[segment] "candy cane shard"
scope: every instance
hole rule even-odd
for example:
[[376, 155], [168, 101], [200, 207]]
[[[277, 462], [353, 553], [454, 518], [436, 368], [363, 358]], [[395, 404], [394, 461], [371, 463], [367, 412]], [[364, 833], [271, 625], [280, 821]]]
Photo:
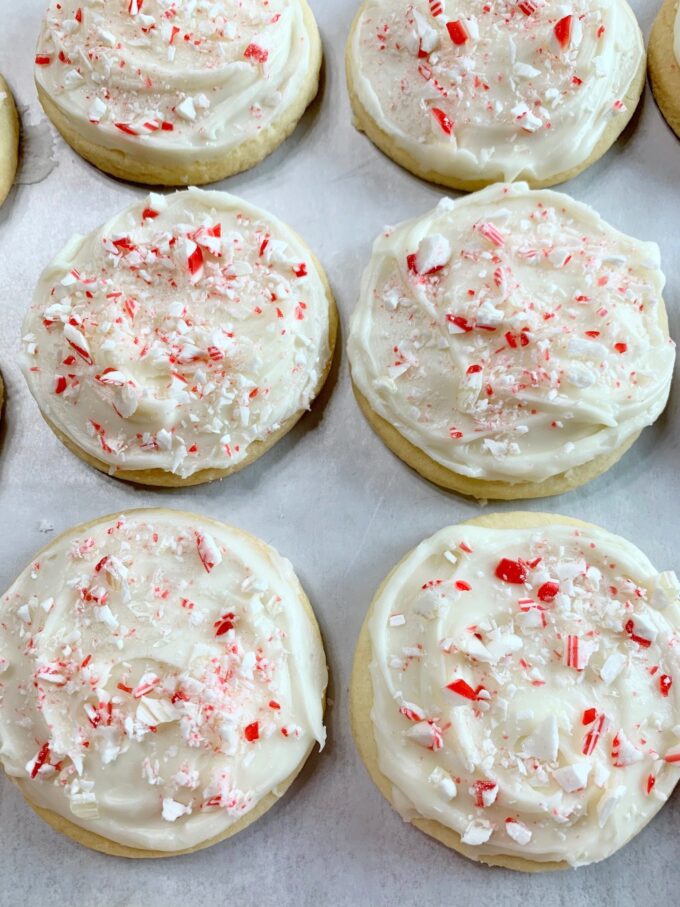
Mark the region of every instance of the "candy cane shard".
[[71, 348], [90, 366], [93, 362], [88, 341], [80, 330], [70, 323], [66, 323], [63, 328], [64, 337]]
[[547, 762], [554, 762], [557, 758], [559, 746], [559, 737], [556, 719], [554, 715], [549, 715], [542, 720], [524, 741], [522, 747], [522, 754], [534, 757]]
[[413, 727], [406, 731], [405, 735], [424, 748], [434, 751], [439, 750], [443, 748], [443, 741], [442, 732], [435, 722], [431, 721], [420, 721]]
[[628, 766], [640, 761], [644, 758], [644, 754], [628, 739], [623, 730], [619, 730], [615, 735], [612, 741], [612, 745], [611, 756], [614, 766], [619, 767]]
[[471, 846], [479, 846], [488, 842], [493, 832], [493, 826], [487, 820], [473, 819], [467, 826], [461, 837], [462, 843]]
[[603, 713], [599, 714], [595, 713], [596, 717], [591, 718], [589, 722], [593, 725], [586, 735], [584, 739], [582, 751], [584, 755], [588, 756], [592, 755], [599, 742], [601, 737], [607, 726], [607, 716]]
[[522, 846], [526, 846], [532, 839], [532, 833], [525, 824], [512, 818], [506, 818], [505, 823], [505, 828], [506, 834], [516, 842]]
[[591, 769], [590, 765], [584, 762], [580, 762], [564, 766], [552, 772], [553, 777], [565, 792], [570, 793], [583, 789], [586, 787]]
[[457, 787], [451, 775], [440, 767], [436, 767], [432, 772], [428, 779], [429, 783], [436, 786], [448, 800], [456, 799], [457, 793]]
[[419, 244], [416, 256], [416, 273], [427, 276], [436, 273], [445, 267], [449, 262], [451, 255], [451, 247], [449, 242], [445, 237], [440, 234], [436, 234], [424, 238]]
[[217, 566], [222, 563], [222, 555], [213, 537], [207, 533], [199, 533], [196, 537], [197, 546], [199, 557], [205, 570], [209, 573]]

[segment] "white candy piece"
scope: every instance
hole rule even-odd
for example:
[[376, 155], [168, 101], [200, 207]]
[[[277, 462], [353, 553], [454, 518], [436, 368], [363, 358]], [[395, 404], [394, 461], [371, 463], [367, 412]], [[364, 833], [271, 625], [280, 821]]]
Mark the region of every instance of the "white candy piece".
[[429, 274], [444, 267], [449, 262], [451, 255], [451, 247], [447, 238], [440, 234], [433, 234], [425, 237], [420, 241], [416, 256], [416, 269], [418, 274], [425, 275]]
[[475, 819], [469, 823], [461, 837], [462, 843], [472, 846], [478, 846], [486, 843], [490, 838], [493, 832], [493, 827], [488, 821]]
[[628, 739], [623, 730], [619, 730], [614, 737], [612, 744], [612, 758], [615, 766], [627, 766], [640, 761], [644, 758], [644, 754]]
[[204, 533], [198, 537], [198, 550], [200, 558], [207, 572], [210, 572], [216, 566], [222, 563], [222, 555], [213, 537], [209, 533]]
[[181, 103], [176, 106], [175, 111], [182, 119], [193, 122], [196, 118], [196, 110], [193, 98], [188, 95]]
[[457, 795], [457, 787], [453, 779], [450, 774], [439, 767], [436, 767], [429, 776], [428, 781], [437, 787], [440, 792], [448, 799], [454, 799]]
[[644, 614], [636, 614], [633, 618], [633, 624], [632, 635], [640, 637], [650, 642], [654, 642], [658, 634], [658, 629], [650, 617]]
[[559, 738], [556, 718], [553, 714], [545, 718], [525, 740], [522, 747], [522, 755], [531, 756], [543, 761], [551, 762], [556, 760], [559, 746]]
[[552, 772], [554, 778], [563, 790], [569, 793], [585, 788], [587, 784], [591, 766], [585, 762], [578, 762], [571, 765], [567, 765]]
[[174, 822], [180, 817], [191, 813], [192, 809], [191, 805], [186, 805], [167, 797], [162, 800], [162, 817], [165, 821]]
[[415, 21], [417, 34], [419, 39], [419, 49], [426, 53], [430, 53], [439, 47], [439, 34], [437, 30], [430, 25], [430, 24], [418, 10], [414, 9], [413, 16]]
[[438, 736], [435, 726], [426, 721], [420, 721], [407, 731], [405, 735], [416, 743], [426, 748], [431, 749], [435, 748], [437, 744]]
[[505, 828], [506, 832], [514, 841], [523, 846], [524, 846], [530, 842], [532, 837], [532, 832], [521, 822], [511, 819], [506, 819]]
[[619, 652], [615, 652], [608, 656], [600, 670], [600, 676], [605, 684], [610, 685], [620, 674], [627, 662], [627, 657], [623, 654]]

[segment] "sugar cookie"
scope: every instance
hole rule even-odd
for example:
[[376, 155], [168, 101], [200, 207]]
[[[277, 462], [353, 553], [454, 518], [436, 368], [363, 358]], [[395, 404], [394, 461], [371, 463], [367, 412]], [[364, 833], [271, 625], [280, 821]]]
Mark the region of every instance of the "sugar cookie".
[[431, 213], [386, 230], [376, 243], [352, 320], [348, 349], [356, 396], [369, 421], [394, 452], [426, 477], [445, 487], [481, 498], [515, 499], [560, 494], [589, 480], [609, 468], [666, 407], [675, 358], [662, 297], [664, 283], [657, 246], [628, 237], [606, 224], [592, 209], [562, 194], [517, 184], [497, 185], [454, 202], [445, 198]]
[[544, 514], [510, 513], [492, 515], [438, 532], [414, 549], [394, 568], [377, 593], [361, 633], [354, 664], [351, 694], [352, 723], [357, 746], [376, 785], [403, 817], [439, 841], [473, 859], [518, 870], [535, 871], [583, 865], [607, 858], [643, 829], [669, 796], [680, 776], [680, 661], [677, 644], [680, 627], [679, 582], [673, 572], [658, 573], [636, 546], [602, 529], [564, 517]]
[[327, 664], [313, 611], [288, 561], [258, 539], [210, 519], [177, 511], [140, 510], [108, 517], [69, 530], [39, 553], [1, 599], [0, 667], [3, 695], [0, 701], [0, 763], [34, 809], [57, 830], [94, 849], [123, 857], [161, 857], [198, 850], [239, 832], [270, 808], [291, 784], [316, 743], [324, 745], [323, 710]]
[[664, 0], [651, 31], [648, 50], [650, 81], [656, 101], [664, 117], [675, 133], [680, 137], [680, 10], [677, 0]]
[[184, 185], [213, 182], [253, 166], [274, 150], [291, 133], [317, 91], [322, 49], [316, 23], [306, 0], [231, 0], [178, 3], [167, 0], [111, 0], [105, 4], [88, 0], [51, 0], [38, 42], [34, 68], [38, 94], [47, 115], [69, 144], [84, 158], [112, 175], [147, 184]]
[[585, 169], [609, 149], [633, 114], [643, 89], [645, 78], [645, 53], [641, 31], [626, 0], [576, 0], [568, 5], [550, 0], [509, 0], [484, 6], [464, 0], [366, 0], [356, 17], [347, 47], [347, 79], [356, 125], [388, 156], [420, 177], [457, 189], [473, 190], [500, 180], [527, 180], [535, 189], [565, 181]]
[[167, 196], [154, 195], [134, 204], [86, 237], [76, 236], [42, 275], [24, 324], [21, 363], [30, 388], [43, 415], [62, 441], [88, 463], [116, 477], [151, 485], [190, 485], [226, 476], [258, 458], [295, 424], [320, 390], [330, 367], [338, 320], [325, 274], [306, 245], [280, 220], [226, 193], [192, 189]]
[[11, 91], [4, 78], [0, 75], [0, 205], [4, 202], [14, 182], [18, 161], [18, 152], [20, 131], [19, 118]]

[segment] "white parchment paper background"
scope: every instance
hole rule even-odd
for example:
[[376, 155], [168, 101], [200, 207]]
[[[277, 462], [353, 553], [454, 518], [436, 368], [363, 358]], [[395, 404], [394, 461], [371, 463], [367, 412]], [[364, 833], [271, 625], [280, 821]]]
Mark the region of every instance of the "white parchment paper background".
[[[344, 325], [337, 365], [320, 400], [292, 433], [254, 466], [222, 483], [166, 493], [127, 486], [91, 470], [64, 449], [41, 420], [15, 363], [21, 320], [39, 273], [73, 232], [89, 231], [144, 191], [101, 174], [79, 158], [58, 138], [55, 143], [56, 168], [40, 182], [17, 187], [0, 211], [0, 362], [9, 394], [0, 434], [0, 586], [4, 590], [49, 536], [38, 531], [40, 520], [49, 520], [57, 533], [76, 523], [135, 506], [164, 505], [210, 514], [260, 535], [292, 560], [315, 606], [324, 633], [332, 678], [328, 746], [308, 766], [283, 802], [236, 839], [195, 855], [162, 861], [122, 861], [89, 852], [52, 831], [31, 812], [11, 784], [0, 778], [0, 905], [174, 907], [178, 905], [436, 905], [657, 905], [680, 904], [680, 795], [676, 795], [635, 842], [603, 864], [566, 873], [530, 876], [485, 868], [453, 854], [402, 822], [371, 784], [350, 738], [346, 696], [354, 645], [365, 611], [380, 580], [407, 549], [442, 526], [479, 514], [479, 505], [431, 487], [390, 454], [365, 424], [352, 398], [344, 349], [347, 325], [372, 241], [383, 226], [431, 209], [442, 193], [399, 169], [352, 129], [344, 82], [343, 47], [356, 6], [355, 0], [312, 0], [326, 48], [323, 90], [289, 141], [261, 166], [220, 185], [289, 221], [310, 243], [329, 272]], [[615, 147], [595, 166], [561, 188], [594, 206], [617, 227], [661, 245], [672, 334], [680, 339], [680, 143], [665, 125], [647, 88], [640, 110]], [[664, 416], [609, 473], [580, 491], [523, 506], [559, 512], [597, 522], [639, 544], [658, 567], [680, 570], [679, 494], [680, 384]], [[34, 124], [42, 118], [32, 82], [34, 45], [44, 0], [0, 0], [0, 67]], [[656, 11], [654, 0], [633, 0], [646, 35]], [[32, 154], [45, 155], [44, 137], [32, 135]]]

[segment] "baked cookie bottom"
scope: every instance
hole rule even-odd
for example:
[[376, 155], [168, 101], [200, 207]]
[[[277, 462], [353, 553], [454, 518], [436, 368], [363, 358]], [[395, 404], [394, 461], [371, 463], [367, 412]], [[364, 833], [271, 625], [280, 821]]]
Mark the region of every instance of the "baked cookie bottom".
[[[212, 846], [231, 837], [244, 830], [262, 816], [283, 797], [304, 767], [317, 741], [312, 741], [296, 769], [277, 788], [276, 793], [272, 792], [262, 798], [254, 808], [224, 832], [191, 848], [174, 851], [149, 850], [127, 846], [85, 829], [53, 811], [37, 805], [30, 798], [25, 786], [18, 779], [10, 778], [20, 790], [27, 803], [35, 813], [56, 831], [93, 850], [112, 856], [139, 859], [165, 858], [192, 853]], [[104, 516], [100, 518], [68, 529], [63, 535], [83, 532], [103, 521], [116, 519], [121, 516], [149, 512], [177, 514], [219, 526], [225, 525], [208, 517], [184, 511], [174, 511], [168, 508], [138, 508]], [[308, 598], [296, 576], [298, 597], [311, 623], [318, 646], [324, 651], [323, 640], [315, 614]], [[236, 530], [260, 548], [266, 548], [263, 541], [240, 529]], [[57, 537], [33, 556], [38, 557], [57, 542]], [[324, 689], [321, 706], [325, 708], [326, 694]]]
[[[41, 409], [41, 415], [64, 446], [90, 466], [114, 478], [142, 485], [171, 488], [188, 487], [203, 484], [224, 478], [243, 469], [261, 457], [292, 429], [304, 415], [307, 410], [300, 410], [284, 422], [279, 429], [263, 440], [253, 442], [247, 457], [234, 466], [225, 469], [211, 468], [202, 469], [185, 478], [163, 469], [127, 469], [101, 460], [83, 449], [59, 428], [53, 422]], [[329, 353], [313, 395], [312, 402], [322, 390], [332, 366], [339, 327], [339, 321], [336, 304], [326, 275], [313, 253], [308, 251], [325, 286], [328, 303], [329, 329]]]
[[[345, 58], [347, 84], [352, 108], [355, 128], [362, 132], [385, 154], [395, 162], [419, 178], [445, 187], [463, 191], [475, 191], [497, 182], [508, 182], [501, 172], [473, 180], [458, 178], [454, 172], [446, 173], [427, 169], [408, 151], [399, 145], [398, 141], [382, 129], [372, 118], [362, 104], [355, 89], [351, 49], [355, 31], [363, 10], [363, 5], [356, 16], [346, 45]], [[512, 182], [525, 181], [534, 189], [551, 187], [573, 178], [588, 168], [607, 152], [625, 128], [635, 112], [644, 88], [646, 75], [646, 61], [643, 55], [639, 68], [623, 100], [627, 110], [611, 120], [588, 158], [577, 166], [543, 179], [538, 179], [522, 171]]]
[[622, 445], [611, 453], [602, 455], [584, 464], [539, 482], [520, 482], [516, 483], [482, 480], [461, 475], [443, 466], [409, 441], [391, 424], [375, 412], [368, 401], [353, 382], [354, 395], [365, 417], [375, 432], [392, 452], [426, 479], [446, 489], [482, 500], [516, 500], [548, 497], [562, 494], [581, 486], [603, 474], [621, 458], [640, 436], [641, 432], [634, 434]]
[[0, 93], [5, 93], [7, 97], [0, 106], [0, 205], [4, 202], [14, 182], [18, 164], [18, 154], [20, 131], [20, 121], [12, 93], [5, 79], [0, 74]]
[[678, 11], [678, 0], [664, 0], [652, 27], [648, 48], [648, 64], [651, 86], [657, 105], [668, 124], [680, 139], [680, 64], [675, 57], [674, 48], [674, 32], [675, 22]]
[[171, 154], [163, 155], [163, 161], [155, 161], [93, 142], [81, 136], [68, 117], [36, 82], [39, 99], [48, 117], [67, 143], [83, 158], [101, 170], [115, 177], [147, 185], [176, 186], [201, 185], [216, 182], [254, 167], [270, 154], [290, 136], [308, 106], [317, 94], [322, 57], [322, 46], [316, 22], [306, 0], [302, 0], [304, 21], [311, 45], [311, 53], [308, 77], [294, 102], [282, 112], [279, 118], [256, 135], [220, 156], [198, 156], [188, 163], [174, 164], [170, 162]]
[[[354, 658], [350, 686], [350, 720], [355, 744], [372, 780], [389, 803], [395, 808], [392, 782], [381, 772], [371, 716], [373, 705], [373, 690], [369, 669], [372, 658], [369, 624], [375, 603], [380, 597], [390, 578], [412, 552], [409, 552], [392, 570], [382, 583], [375, 595], [361, 629]], [[418, 817], [409, 821], [418, 829], [446, 846], [475, 861], [494, 866], [526, 872], [542, 872], [573, 868], [567, 861], [543, 861], [528, 860], [512, 855], [498, 855], [480, 854], [476, 848], [462, 843], [460, 835], [452, 829], [434, 820]], [[563, 524], [571, 526], [590, 527], [594, 525], [575, 519], [543, 513], [509, 512], [492, 514], [466, 521], [462, 524], [494, 529], [528, 529]]]

